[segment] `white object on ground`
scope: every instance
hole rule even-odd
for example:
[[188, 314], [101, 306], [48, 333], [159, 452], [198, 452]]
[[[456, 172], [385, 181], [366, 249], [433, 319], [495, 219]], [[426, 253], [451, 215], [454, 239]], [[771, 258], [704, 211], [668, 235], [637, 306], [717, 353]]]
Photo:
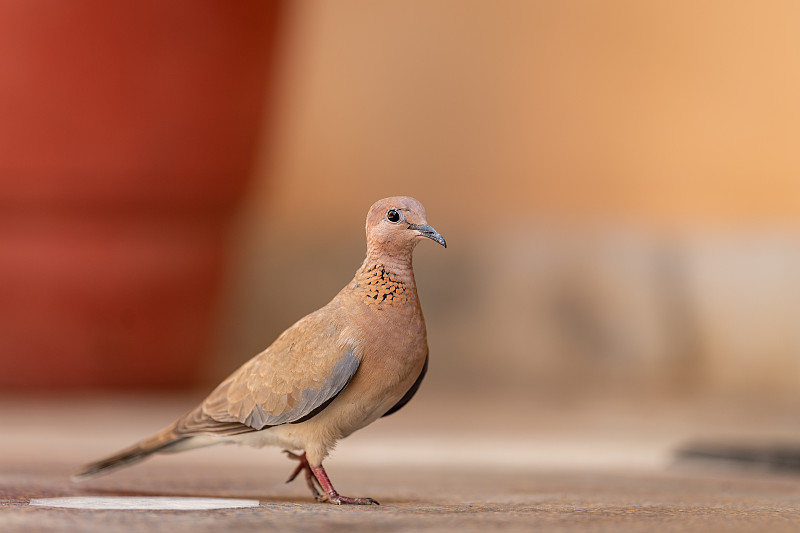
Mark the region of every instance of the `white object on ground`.
[[34, 506], [85, 509], [110, 510], [201, 510], [258, 507], [259, 500], [216, 498], [182, 497], [109, 497], [77, 496], [78, 497], [36, 498], [30, 500], [29, 505]]

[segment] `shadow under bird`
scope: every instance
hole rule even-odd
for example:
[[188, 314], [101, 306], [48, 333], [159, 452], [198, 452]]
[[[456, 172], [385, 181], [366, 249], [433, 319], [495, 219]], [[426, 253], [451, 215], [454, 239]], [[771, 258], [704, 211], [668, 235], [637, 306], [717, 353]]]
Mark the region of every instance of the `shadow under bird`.
[[374, 499], [346, 497], [337, 493], [321, 463], [338, 440], [401, 408], [414, 396], [427, 370], [428, 356], [426, 327], [419, 302], [412, 265], [412, 251], [421, 237], [430, 239], [446, 247], [445, 239], [427, 223], [423, 205], [411, 197], [392, 197], [377, 201], [369, 210], [366, 221], [367, 254], [353, 279], [327, 305], [303, 318], [282, 333], [267, 349], [254, 357], [223, 381], [201, 404], [163, 430], [110, 457], [88, 465], [72, 478], [80, 480], [138, 462], [155, 453], [172, 453], [216, 444], [231, 443], [260, 447], [271, 445], [282, 447], [298, 464], [288, 481], [303, 473], [315, 499], [336, 504], [378, 504]]

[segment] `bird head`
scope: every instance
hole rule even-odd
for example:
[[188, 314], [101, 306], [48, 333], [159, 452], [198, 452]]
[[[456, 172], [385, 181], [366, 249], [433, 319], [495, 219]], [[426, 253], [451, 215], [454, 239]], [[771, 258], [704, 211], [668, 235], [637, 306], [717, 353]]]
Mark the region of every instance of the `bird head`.
[[377, 248], [389, 253], [395, 253], [410, 252], [421, 238], [428, 238], [446, 247], [446, 241], [436, 230], [427, 223], [425, 210], [421, 203], [415, 199], [410, 197], [397, 196], [382, 199], [373, 204], [368, 213], [366, 221], [366, 231], [368, 248]]

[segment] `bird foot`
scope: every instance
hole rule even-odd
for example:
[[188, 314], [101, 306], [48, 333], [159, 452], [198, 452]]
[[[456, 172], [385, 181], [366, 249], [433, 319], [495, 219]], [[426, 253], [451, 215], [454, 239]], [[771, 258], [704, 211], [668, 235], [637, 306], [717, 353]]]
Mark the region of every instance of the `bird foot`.
[[[316, 501], [321, 502], [326, 502], [338, 505], [344, 504], [365, 505], [380, 505], [379, 502], [371, 498], [355, 498], [340, 495], [334, 488], [322, 465], [316, 467], [312, 467], [307, 460], [306, 453], [299, 455], [287, 450], [283, 450], [289, 458], [299, 461], [298, 465], [288, 479], [287, 483], [293, 481], [301, 472], [305, 471], [306, 482]], [[325, 494], [321, 493], [318, 488], [325, 492]]]
[[336, 494], [333, 497], [329, 496], [323, 500], [329, 503], [339, 505], [344, 504], [367, 505], [381, 505], [376, 499], [366, 497], [362, 498], [355, 498], [343, 496]]
[[316, 501], [321, 502], [328, 500], [324, 495], [320, 493], [316, 486], [320, 484], [315, 477], [307, 460], [305, 453], [298, 455], [288, 450], [283, 450], [290, 459], [297, 460], [299, 464], [287, 480], [286, 483], [292, 482], [301, 472], [305, 471], [305, 476], [307, 484], [313, 495]]
[[378, 501], [371, 498], [353, 498], [340, 495], [334, 488], [329, 478], [322, 465], [317, 466], [309, 466], [321, 487], [326, 493], [328, 502], [338, 505], [345, 504], [368, 505], [380, 505]]

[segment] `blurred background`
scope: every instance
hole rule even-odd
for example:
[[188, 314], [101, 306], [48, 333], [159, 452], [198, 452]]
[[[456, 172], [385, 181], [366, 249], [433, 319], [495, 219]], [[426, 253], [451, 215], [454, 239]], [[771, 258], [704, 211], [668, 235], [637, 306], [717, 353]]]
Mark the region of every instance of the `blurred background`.
[[422, 242], [415, 256], [416, 277], [429, 331], [431, 368], [419, 398], [426, 406], [442, 395], [463, 408], [487, 399], [518, 411], [556, 404], [579, 408], [618, 399], [626, 406], [683, 405], [686, 417], [698, 406], [721, 405], [730, 414], [793, 413], [800, 405], [800, 5], [791, 1], [453, 1], [124, 2], [42, 1], [0, 3], [0, 383], [3, 391], [207, 389], [303, 315], [325, 304], [350, 278], [364, 256], [363, 219], [370, 204], [387, 195], [412, 195], [424, 203], [429, 221], [448, 241], [448, 250]]

